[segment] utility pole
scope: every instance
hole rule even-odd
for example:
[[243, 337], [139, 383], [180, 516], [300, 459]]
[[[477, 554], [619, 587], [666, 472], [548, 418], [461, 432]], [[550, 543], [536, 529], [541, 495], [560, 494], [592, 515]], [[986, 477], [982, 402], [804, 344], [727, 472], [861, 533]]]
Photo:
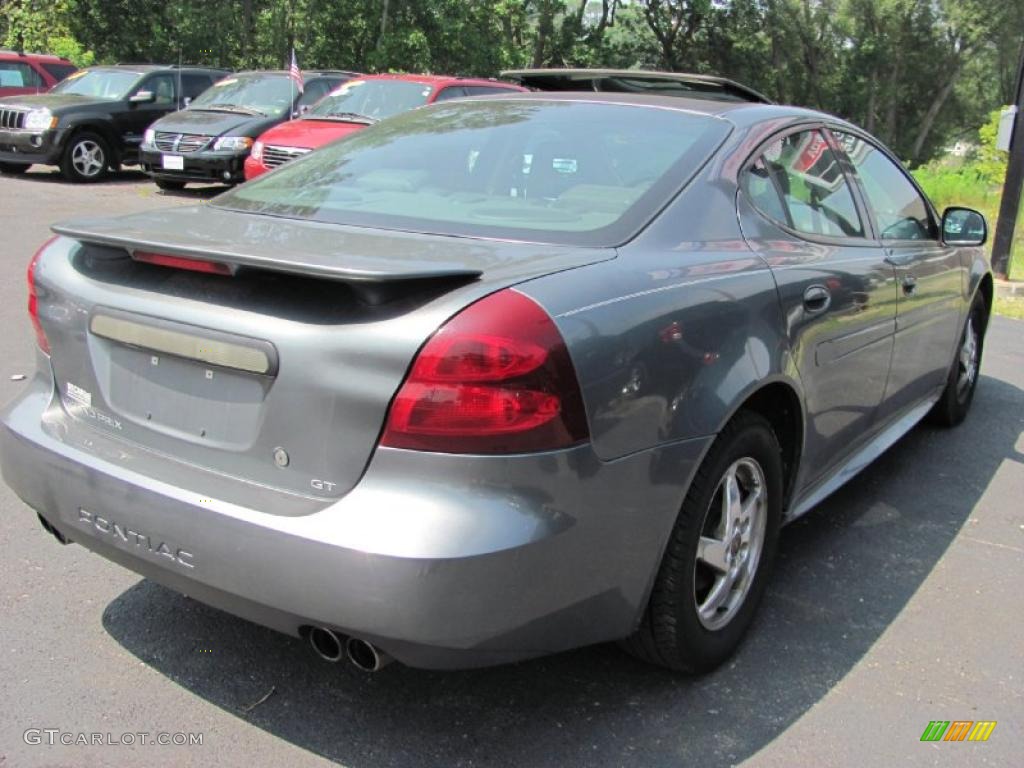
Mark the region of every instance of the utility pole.
[[1016, 81], [1015, 102], [1017, 112], [1009, 146], [1009, 155], [992, 252], [992, 268], [997, 277], [1004, 279], [1008, 277], [1009, 263], [1021, 200], [1022, 187], [1024, 183], [1024, 56], [1023, 47]]

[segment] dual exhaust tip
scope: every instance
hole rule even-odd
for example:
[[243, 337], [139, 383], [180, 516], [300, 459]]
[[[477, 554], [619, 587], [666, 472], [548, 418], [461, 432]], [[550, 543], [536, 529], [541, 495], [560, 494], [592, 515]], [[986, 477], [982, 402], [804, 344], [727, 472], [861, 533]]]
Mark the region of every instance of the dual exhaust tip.
[[388, 654], [367, 641], [354, 637], [342, 638], [332, 630], [322, 627], [312, 627], [308, 634], [309, 640], [315, 653], [323, 659], [330, 662], [338, 662], [344, 657], [357, 668], [365, 672], [376, 672], [394, 660]]

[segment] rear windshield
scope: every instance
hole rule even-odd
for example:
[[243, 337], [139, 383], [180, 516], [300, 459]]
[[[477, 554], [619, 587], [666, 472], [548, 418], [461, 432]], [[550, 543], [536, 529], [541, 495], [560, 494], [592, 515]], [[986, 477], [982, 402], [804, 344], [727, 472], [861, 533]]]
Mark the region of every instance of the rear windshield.
[[374, 120], [379, 120], [424, 105], [431, 92], [431, 86], [426, 84], [393, 80], [353, 80], [347, 82], [319, 102], [306, 116], [310, 118], [342, 118], [365, 117]]
[[283, 73], [260, 73], [254, 74], [231, 75], [218, 81], [191, 102], [190, 109], [218, 111], [233, 111], [246, 110], [274, 116], [279, 116], [290, 111], [294, 100], [298, 94], [291, 79]]
[[728, 134], [727, 122], [709, 116], [675, 110], [597, 103], [505, 99], [446, 103], [408, 112], [367, 128], [217, 198], [217, 207], [314, 221], [401, 230], [586, 245], [613, 245], [624, 241], [647, 222], [692, 175]]
[[84, 70], [71, 75], [53, 87], [50, 92], [68, 94], [73, 94], [105, 99], [124, 99], [131, 90], [132, 86], [141, 78], [141, 73], [118, 70], [98, 70]]

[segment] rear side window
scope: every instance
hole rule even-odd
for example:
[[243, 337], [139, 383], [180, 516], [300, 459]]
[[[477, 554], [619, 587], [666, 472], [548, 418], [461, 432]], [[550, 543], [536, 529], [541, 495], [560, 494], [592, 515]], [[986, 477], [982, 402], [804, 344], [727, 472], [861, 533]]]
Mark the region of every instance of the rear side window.
[[59, 82], [77, 70], [75, 66], [68, 64], [64, 64], [43, 62], [39, 65]]
[[855, 135], [832, 131], [852, 163], [863, 186], [867, 201], [875, 216], [881, 240], [938, 240], [938, 227], [924, 199], [902, 169], [877, 147]]
[[766, 148], [746, 172], [744, 185], [749, 198], [764, 215], [801, 233], [828, 237], [853, 238], [864, 236], [864, 228], [857, 211], [853, 196], [836, 154], [829, 146], [823, 134], [816, 129], [791, 134], [776, 140]]
[[0, 61], [0, 87], [29, 88], [44, 87], [43, 79], [30, 65], [20, 62]]

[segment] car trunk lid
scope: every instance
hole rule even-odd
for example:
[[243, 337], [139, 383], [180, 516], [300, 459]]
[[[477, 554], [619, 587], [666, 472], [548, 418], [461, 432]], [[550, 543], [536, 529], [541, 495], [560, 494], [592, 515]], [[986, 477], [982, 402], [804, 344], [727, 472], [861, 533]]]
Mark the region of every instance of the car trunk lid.
[[[418, 349], [446, 319], [482, 296], [530, 277], [614, 257], [614, 251], [407, 234], [310, 223], [210, 209], [182, 208], [113, 219], [74, 222], [53, 227], [66, 237], [51, 243], [36, 266], [40, 318], [52, 349], [52, 364], [63, 407], [78, 429], [91, 430], [219, 476], [315, 498], [334, 499], [355, 486], [376, 446], [389, 403]], [[141, 263], [130, 256], [141, 251], [230, 265], [231, 275], [211, 274]]]

